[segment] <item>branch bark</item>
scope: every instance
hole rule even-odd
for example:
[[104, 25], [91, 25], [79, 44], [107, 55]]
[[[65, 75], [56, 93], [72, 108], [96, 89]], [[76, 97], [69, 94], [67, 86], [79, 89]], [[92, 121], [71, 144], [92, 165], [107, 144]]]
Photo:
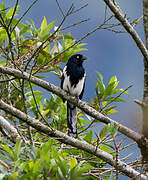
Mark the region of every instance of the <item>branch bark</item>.
[[115, 2], [114, 4], [114, 1], [108, 0], [104, 0], [104, 1], [106, 4], [114, 14], [117, 20], [119, 20], [119, 21], [125, 29], [130, 35], [133, 39], [141, 52], [143, 56], [146, 60], [146, 61], [148, 65], [148, 52], [143, 42], [139, 36], [138, 34], [133, 27], [128, 21], [124, 14], [123, 15], [121, 11]]
[[78, 101], [75, 97], [71, 96], [60, 88], [56, 86], [41, 79], [31, 76], [27, 73], [25, 72], [23, 73], [15, 69], [0, 66], [0, 71], [1, 73], [11, 75], [19, 79], [24, 79], [29, 81], [59, 96], [67, 100], [78, 107], [79, 108], [87, 114], [96, 119], [106, 124], [113, 123], [119, 127], [118, 130], [123, 134], [135, 141], [140, 146], [144, 148], [146, 148], [146, 139], [144, 139], [142, 135], [134, 131], [127, 127], [122, 125], [108, 117], [103, 115], [88, 105], [87, 103], [80, 100]]
[[[102, 159], [106, 162], [110, 164], [111, 166], [116, 167], [116, 159], [111, 155], [99, 149], [96, 149], [96, 147], [85, 142], [71, 137], [57, 130], [48, 127], [35, 119], [15, 108], [5, 103], [1, 100], [0, 101], [0, 109], [5, 110], [3, 111], [8, 112], [10, 113], [16, 117], [20, 119], [24, 122], [31, 126], [37, 130], [49, 136], [54, 137], [59, 141], [66, 144], [70, 145], [79, 149], [81, 149]], [[141, 178], [141, 180], [146, 180], [147, 178], [146, 176], [140, 173], [135, 170], [130, 166], [120, 160], [118, 160], [118, 170], [123, 173], [127, 176], [133, 178]]]
[[[146, 137], [148, 138], [148, 65], [146, 60], [144, 57], [143, 61], [144, 65], [144, 88], [143, 99], [142, 104], [144, 104], [144, 106], [142, 106], [143, 121], [142, 128], [142, 134]], [[147, 29], [148, 25], [148, 0], [143, 0], [143, 20], [144, 28], [146, 43], [146, 47], [148, 50], [148, 27]], [[144, 167], [144, 171], [148, 172], [148, 149], [143, 149], [142, 147], [141, 151], [141, 155], [142, 153], [143, 160], [145, 163]]]
[[[106, 4], [114, 14], [116, 18], [117, 19], [118, 19], [127, 32], [128, 32], [135, 42], [137, 46], [141, 52], [144, 58], [144, 89], [143, 100], [141, 105], [143, 117], [142, 132], [143, 136], [147, 138], [148, 138], [148, 49], [148, 27], [148, 0], [143, 0], [143, 17], [144, 27], [146, 42], [146, 48], [145, 46], [138, 34], [133, 27], [128, 21], [124, 14], [122, 14], [121, 10], [115, 2], [110, 0], [104, 0], [104, 1]], [[143, 159], [146, 164], [145, 165], [144, 170], [148, 172], [148, 149], [141, 146], [140, 148]]]
[[17, 131], [16, 128], [13, 127], [4, 117], [0, 115], [0, 127], [6, 130], [9, 134], [8, 135], [10, 140], [14, 142], [16, 142], [17, 139], [21, 137], [20, 136]]

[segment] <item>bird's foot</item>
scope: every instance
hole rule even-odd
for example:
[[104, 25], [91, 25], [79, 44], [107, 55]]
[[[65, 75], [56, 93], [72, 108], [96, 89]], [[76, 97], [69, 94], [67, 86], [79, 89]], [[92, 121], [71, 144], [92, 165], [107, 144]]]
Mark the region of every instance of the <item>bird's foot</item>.
[[75, 96], [77, 104], [79, 101], [79, 96]]
[[68, 131], [68, 135], [71, 137], [76, 138], [78, 137], [77, 132], [74, 132]]

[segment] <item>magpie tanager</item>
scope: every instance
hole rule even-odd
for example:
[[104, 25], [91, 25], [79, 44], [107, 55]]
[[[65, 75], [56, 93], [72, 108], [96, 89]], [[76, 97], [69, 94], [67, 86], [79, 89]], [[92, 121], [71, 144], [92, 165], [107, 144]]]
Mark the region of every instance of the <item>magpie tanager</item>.
[[[80, 54], [74, 54], [76, 55], [72, 55], [69, 59], [63, 70], [63, 72], [61, 82], [61, 88], [64, 90], [77, 98], [81, 99], [83, 95], [85, 83], [85, 75], [86, 77], [85, 71], [83, 65], [83, 61], [87, 59], [87, 58]], [[72, 137], [77, 138], [77, 113], [76, 106], [72, 105], [71, 103], [67, 102], [67, 123], [68, 135]]]

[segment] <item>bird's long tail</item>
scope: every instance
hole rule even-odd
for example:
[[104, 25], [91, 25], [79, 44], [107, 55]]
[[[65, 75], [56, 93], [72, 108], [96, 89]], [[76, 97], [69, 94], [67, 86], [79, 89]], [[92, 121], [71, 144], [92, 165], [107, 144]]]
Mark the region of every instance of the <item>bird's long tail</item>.
[[68, 135], [72, 137], [77, 138], [77, 111], [76, 106], [73, 105], [67, 102], [67, 121]]

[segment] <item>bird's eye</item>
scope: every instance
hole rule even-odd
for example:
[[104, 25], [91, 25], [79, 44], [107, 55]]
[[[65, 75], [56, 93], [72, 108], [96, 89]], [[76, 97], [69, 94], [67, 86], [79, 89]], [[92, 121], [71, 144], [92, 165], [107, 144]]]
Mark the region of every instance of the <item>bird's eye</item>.
[[78, 59], [79, 59], [79, 56], [75, 57]]

